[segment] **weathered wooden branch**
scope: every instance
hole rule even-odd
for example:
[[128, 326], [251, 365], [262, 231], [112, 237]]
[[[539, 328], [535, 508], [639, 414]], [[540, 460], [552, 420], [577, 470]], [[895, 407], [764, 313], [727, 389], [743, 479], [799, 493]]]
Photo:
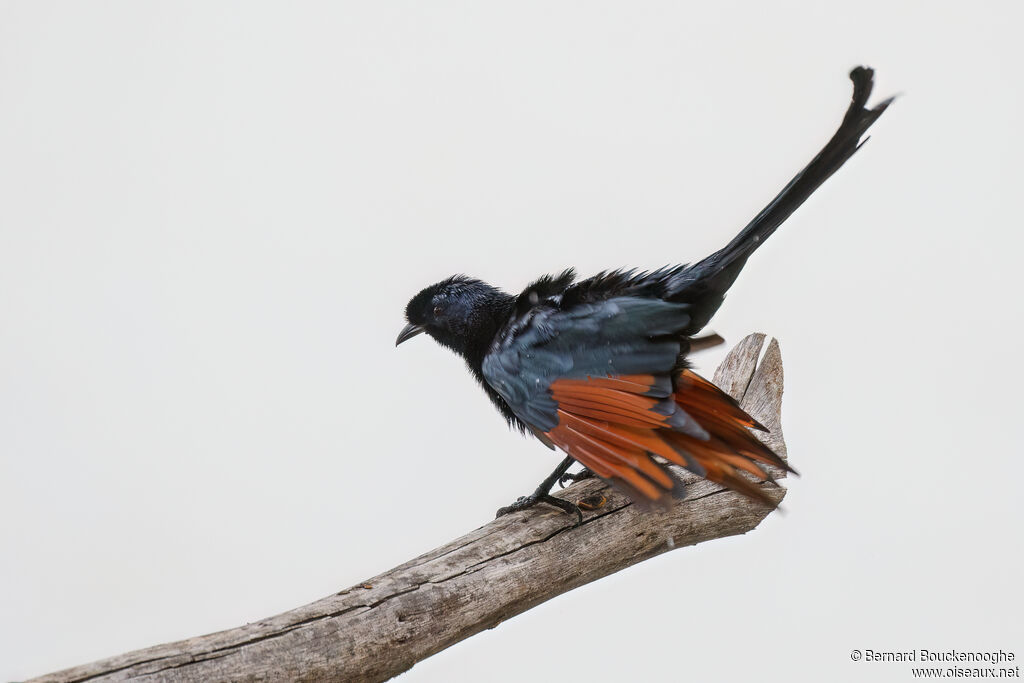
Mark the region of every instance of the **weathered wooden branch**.
[[[753, 530], [771, 510], [684, 472], [689, 495], [664, 512], [644, 513], [599, 481], [589, 480], [572, 485], [559, 494], [574, 501], [606, 501], [585, 515], [584, 522], [574, 529], [572, 517], [545, 505], [497, 519], [457, 540], [384, 573], [308, 605], [243, 627], [137, 651], [33, 679], [50, 682], [107, 681], [138, 679], [149, 681], [382, 681], [409, 669], [418, 661], [565, 592], [669, 550]], [[745, 409], [771, 430], [764, 438], [777, 453], [786, 454], [779, 419], [784, 377], [778, 343], [772, 339], [762, 360], [758, 363], [765, 336], [749, 335], [733, 349], [715, 373], [715, 382], [739, 400]], [[780, 501], [786, 490], [765, 484], [771, 496]]]

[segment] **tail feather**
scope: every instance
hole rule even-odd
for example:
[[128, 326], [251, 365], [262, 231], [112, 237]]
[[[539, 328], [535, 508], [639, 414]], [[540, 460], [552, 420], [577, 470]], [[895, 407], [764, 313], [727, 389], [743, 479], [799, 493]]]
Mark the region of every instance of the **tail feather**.
[[865, 106], [873, 88], [873, 69], [857, 66], [850, 74], [853, 85], [852, 100], [839, 129], [809, 164], [794, 177], [772, 201], [724, 248], [678, 273], [667, 288], [666, 299], [691, 304], [691, 322], [686, 334], [694, 334], [704, 327], [723, 302], [726, 291], [730, 288], [749, 257], [820, 185], [837, 171], [863, 145], [862, 136], [892, 102], [892, 97], [868, 110]]

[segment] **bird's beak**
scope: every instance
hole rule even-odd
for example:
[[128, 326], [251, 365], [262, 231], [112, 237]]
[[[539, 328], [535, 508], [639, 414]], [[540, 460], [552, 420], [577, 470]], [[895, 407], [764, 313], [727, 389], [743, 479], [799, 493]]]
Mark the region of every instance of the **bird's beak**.
[[424, 332], [425, 327], [410, 323], [405, 326], [397, 337], [395, 345], [397, 346], [406, 341]]

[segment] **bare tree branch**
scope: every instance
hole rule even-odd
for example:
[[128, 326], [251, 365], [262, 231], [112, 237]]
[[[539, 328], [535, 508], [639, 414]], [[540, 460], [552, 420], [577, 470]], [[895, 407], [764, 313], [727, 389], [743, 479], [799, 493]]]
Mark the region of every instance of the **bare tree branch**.
[[[730, 491], [677, 469], [688, 485], [688, 496], [663, 513], [643, 513], [598, 480], [579, 482], [560, 494], [566, 498], [600, 505], [585, 513], [584, 522], [574, 529], [574, 517], [544, 505], [495, 520], [448, 544], [362, 583], [297, 609], [238, 628], [132, 652], [34, 679], [50, 682], [109, 681], [135, 679], [150, 681], [383, 681], [412, 667], [416, 662], [567, 591], [674, 548], [746, 532], [755, 528], [771, 510]], [[738, 343], [715, 373], [715, 382], [739, 400], [744, 408], [772, 431], [763, 438], [780, 456], [786, 454], [779, 420], [784, 377], [778, 343], [772, 339], [762, 360], [758, 362], [765, 336], [754, 333]], [[785, 490], [765, 484], [767, 492], [779, 502]]]

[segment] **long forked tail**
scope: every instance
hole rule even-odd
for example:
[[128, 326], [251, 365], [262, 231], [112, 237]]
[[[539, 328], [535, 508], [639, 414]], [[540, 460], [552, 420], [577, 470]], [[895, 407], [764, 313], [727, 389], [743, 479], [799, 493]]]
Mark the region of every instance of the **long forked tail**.
[[688, 333], [692, 334], [704, 327], [721, 304], [725, 294], [736, 278], [748, 258], [819, 186], [839, 169], [863, 145], [862, 136], [892, 102], [892, 97], [869, 109], [865, 106], [873, 87], [873, 70], [866, 67], [856, 67], [849, 73], [853, 84], [852, 100], [839, 129], [822, 149], [738, 235], [722, 249], [680, 272], [671, 286], [670, 300], [690, 302], [692, 321]]

